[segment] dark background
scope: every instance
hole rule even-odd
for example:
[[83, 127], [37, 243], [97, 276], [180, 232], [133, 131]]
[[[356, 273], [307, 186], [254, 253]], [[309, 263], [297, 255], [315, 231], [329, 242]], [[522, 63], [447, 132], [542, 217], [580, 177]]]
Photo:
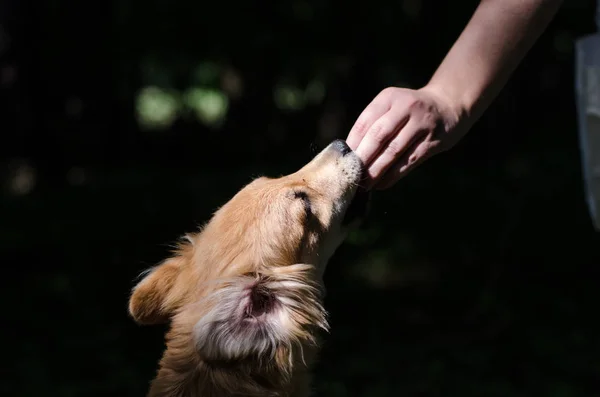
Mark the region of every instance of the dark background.
[[[357, 3], [328, 0], [282, 0], [275, 2], [130, 0], [91, 2], [70, 0], [38, 1], [4, 0], [0, 4], [0, 183], [0, 231], [2, 326], [2, 396], [143, 396], [162, 352], [164, 327], [137, 327], [127, 316], [126, 303], [135, 276], [168, 255], [169, 244], [204, 221], [243, 185], [259, 174], [275, 176], [295, 170], [334, 138], [344, 138], [359, 113], [381, 89], [392, 85], [417, 88], [427, 81], [474, 11], [477, 1], [379, 0]], [[332, 260], [326, 278], [332, 326], [316, 375], [321, 397], [452, 396], [600, 396], [600, 324], [598, 320], [600, 237], [594, 233], [584, 200], [574, 98], [574, 39], [594, 31], [594, 0], [569, 0], [485, 115], [458, 147], [430, 160], [390, 190], [375, 195], [370, 223], [349, 239]]]

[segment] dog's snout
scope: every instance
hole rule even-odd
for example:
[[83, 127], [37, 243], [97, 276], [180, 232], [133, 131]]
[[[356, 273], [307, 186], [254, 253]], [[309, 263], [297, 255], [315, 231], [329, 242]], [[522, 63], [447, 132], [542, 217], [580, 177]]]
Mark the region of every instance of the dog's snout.
[[341, 153], [343, 157], [344, 156], [352, 151], [345, 141], [340, 139], [336, 140], [332, 143], [332, 148]]

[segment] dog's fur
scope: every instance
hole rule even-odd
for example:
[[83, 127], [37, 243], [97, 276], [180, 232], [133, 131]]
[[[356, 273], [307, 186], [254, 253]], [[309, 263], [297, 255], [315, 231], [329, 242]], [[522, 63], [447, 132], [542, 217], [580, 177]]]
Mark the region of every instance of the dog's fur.
[[316, 330], [328, 330], [326, 314], [321, 302], [322, 275], [328, 260], [344, 239], [353, 222], [346, 222], [345, 215], [355, 195], [363, 167], [358, 157], [341, 141], [335, 141], [299, 171], [277, 179], [259, 178], [246, 186], [218, 211], [199, 233], [185, 236], [173, 256], [149, 271], [133, 290], [129, 303], [129, 312], [137, 323], [144, 324], [172, 322], [167, 337], [167, 345], [156, 377], [151, 384], [148, 396], [198, 397], [246, 396], [304, 397], [309, 395], [310, 383], [308, 370], [317, 350]]

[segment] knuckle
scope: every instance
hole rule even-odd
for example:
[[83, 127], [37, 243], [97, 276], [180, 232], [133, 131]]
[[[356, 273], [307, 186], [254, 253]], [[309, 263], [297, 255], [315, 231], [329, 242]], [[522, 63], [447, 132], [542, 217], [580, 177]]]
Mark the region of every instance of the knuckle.
[[386, 123], [381, 121], [376, 121], [378, 122], [374, 123], [369, 133], [372, 140], [378, 144], [380, 144], [387, 140], [387, 136], [389, 133], [389, 129]]
[[422, 106], [423, 102], [424, 102], [423, 98], [413, 92], [412, 92], [410, 96], [407, 97], [407, 105], [412, 108], [413, 107], [417, 107]]
[[437, 119], [436, 115], [432, 112], [428, 111], [423, 114], [423, 125], [429, 130], [434, 129], [437, 125]]
[[385, 98], [390, 98], [394, 96], [398, 91], [398, 88], [394, 87], [387, 87], [381, 91], [379, 95]]
[[417, 96], [413, 97], [409, 106], [410, 110], [421, 115], [423, 117], [428, 116], [436, 118], [439, 112], [435, 104], [425, 98]]
[[418, 123], [420, 129], [427, 132], [431, 132], [437, 129], [440, 124], [440, 118], [437, 112], [426, 104], [414, 102], [411, 106], [409, 110], [411, 115]]
[[357, 120], [354, 127], [355, 130], [360, 136], [364, 136], [366, 133], [368, 128], [368, 124], [365, 121], [361, 120]]
[[411, 112], [417, 112], [421, 113], [425, 110], [427, 106], [423, 99], [417, 97], [413, 97], [408, 107]]
[[402, 144], [396, 140], [392, 140], [389, 144], [386, 149], [387, 152], [394, 156], [395, 156], [402, 152], [404, 148]]

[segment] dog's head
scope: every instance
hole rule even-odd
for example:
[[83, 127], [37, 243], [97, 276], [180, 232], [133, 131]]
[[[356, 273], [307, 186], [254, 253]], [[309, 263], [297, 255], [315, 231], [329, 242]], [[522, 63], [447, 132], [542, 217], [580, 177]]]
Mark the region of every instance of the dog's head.
[[186, 237], [174, 256], [149, 272], [134, 289], [129, 304], [130, 313], [137, 322], [148, 324], [172, 321], [171, 341], [161, 365], [166, 366], [169, 351], [186, 352], [206, 364], [227, 363], [231, 365], [251, 361], [255, 367], [266, 358], [277, 369], [288, 372], [295, 359], [291, 356], [295, 348], [314, 341], [313, 327], [327, 328], [326, 320], [319, 296], [322, 274], [329, 259], [351, 228], [359, 222], [366, 210], [366, 194], [357, 192], [363, 169], [361, 161], [343, 141], [334, 141], [298, 172], [279, 178], [258, 178], [245, 187], [217, 211], [200, 233]]

